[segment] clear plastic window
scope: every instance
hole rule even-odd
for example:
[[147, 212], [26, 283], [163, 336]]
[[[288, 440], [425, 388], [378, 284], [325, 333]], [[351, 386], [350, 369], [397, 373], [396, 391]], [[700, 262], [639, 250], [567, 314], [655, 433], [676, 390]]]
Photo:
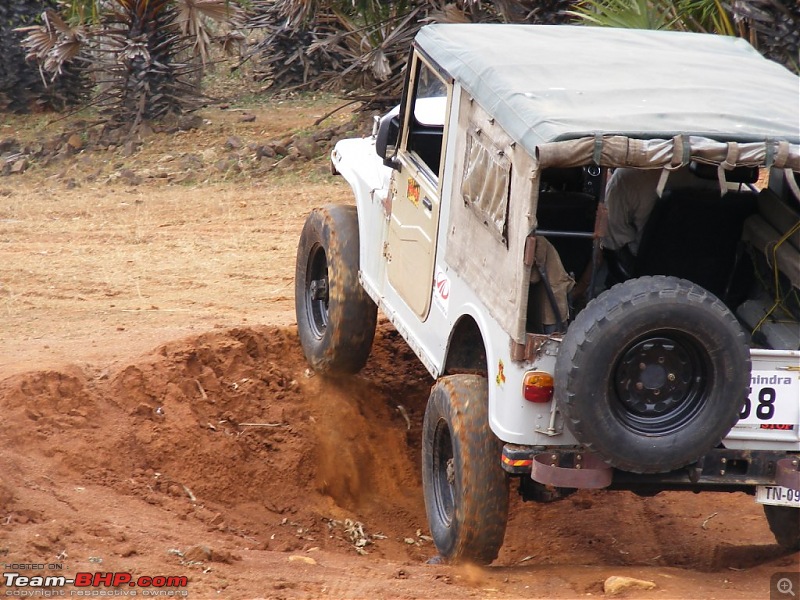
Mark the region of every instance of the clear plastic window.
[[506, 244], [508, 206], [511, 176], [511, 163], [505, 155], [490, 144], [484, 144], [475, 130], [469, 132], [467, 139], [466, 158], [461, 190], [465, 204], [471, 207], [498, 239]]

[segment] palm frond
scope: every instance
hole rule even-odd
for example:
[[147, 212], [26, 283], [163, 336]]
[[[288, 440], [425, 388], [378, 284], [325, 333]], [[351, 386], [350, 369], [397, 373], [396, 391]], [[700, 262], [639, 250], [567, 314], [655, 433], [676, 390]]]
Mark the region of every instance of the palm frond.
[[227, 0], [175, 0], [176, 17], [175, 22], [180, 29], [182, 34], [194, 40], [194, 48], [204, 64], [210, 59], [210, 51], [213, 32], [211, 28], [211, 22], [226, 23], [241, 23], [243, 19], [243, 13], [237, 6], [232, 4]]
[[311, 86], [348, 92], [350, 98], [366, 99], [369, 106], [397, 102], [402, 87], [406, 60], [411, 42], [421, 26], [433, 22], [526, 22], [556, 24], [566, 22], [569, 18], [563, 12], [575, 0], [397, 0], [390, 2], [378, 0], [254, 0], [249, 9], [248, 26], [266, 31], [265, 39], [256, 46], [245, 60], [256, 59], [258, 76], [276, 88], [293, 90]]
[[732, 0], [732, 10], [735, 20], [743, 30], [741, 34], [749, 36], [751, 42], [768, 57], [781, 63], [800, 75], [800, 4], [794, 0]]
[[735, 35], [736, 31], [732, 18], [726, 6], [719, 0], [679, 0], [676, 6], [683, 28], [687, 30], [726, 35]]
[[[26, 112], [30, 110], [61, 110], [82, 101], [88, 92], [90, 83], [86, 75], [85, 64], [79, 60], [68, 60], [75, 51], [67, 44], [55, 49], [60, 42], [65, 42], [59, 31], [63, 33], [67, 30], [56, 20], [46, 23], [45, 11], [56, 8], [55, 0], [24, 1], [20, 0], [5, 0], [0, 3], [0, 111]], [[60, 73], [47, 72], [43, 65], [27, 60], [31, 52], [45, 56], [52, 52], [57, 64], [62, 65]], [[32, 34], [36, 37], [33, 49], [24, 46], [24, 38]], [[57, 53], [65, 53], [62, 60]]]
[[645, 29], [671, 29], [679, 22], [679, 18], [672, 3], [666, 0], [580, 0], [573, 10], [565, 11], [570, 15], [589, 24], [606, 27]]
[[64, 65], [77, 57], [85, 47], [87, 32], [85, 28], [79, 25], [74, 27], [69, 26], [55, 11], [47, 10], [42, 15], [42, 25], [19, 28], [18, 30], [27, 34], [23, 41], [23, 45], [27, 50], [26, 58], [39, 62], [42, 66], [43, 70], [51, 74], [51, 82], [62, 74]]

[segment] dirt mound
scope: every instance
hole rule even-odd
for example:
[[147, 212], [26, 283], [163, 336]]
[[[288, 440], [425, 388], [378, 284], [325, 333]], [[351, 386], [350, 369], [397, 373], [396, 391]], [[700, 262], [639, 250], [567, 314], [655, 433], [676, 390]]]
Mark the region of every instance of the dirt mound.
[[[424, 567], [424, 561], [435, 554], [426, 526], [419, 470], [420, 429], [431, 380], [395, 330], [386, 321], [379, 325], [372, 357], [360, 376], [338, 379], [316, 376], [306, 367], [294, 328], [261, 327], [220, 330], [166, 344], [112, 372], [72, 367], [19, 374], [0, 382], [0, 554], [15, 562], [66, 563], [83, 570], [120, 570], [149, 574], [171, 570], [191, 573], [192, 590], [205, 598], [231, 586], [227, 594], [237, 596], [269, 580], [287, 597], [327, 594], [366, 597], [383, 590], [382, 582], [363, 583], [376, 559], [389, 559], [392, 584], [403, 586], [415, 567], [423, 570], [422, 589], [437, 589], [433, 596], [463, 595], [467, 592], [447, 592], [452, 584], [519, 595], [546, 565], [545, 595], [600, 593], [602, 577], [595, 571], [572, 573], [565, 565], [583, 564], [606, 569], [676, 568], [714, 572], [717, 579], [729, 581], [730, 568], [769, 571], [789, 566], [796, 557], [783, 555], [773, 543], [759, 510], [745, 494], [715, 496], [671, 493], [645, 499], [623, 492], [578, 492], [564, 501], [545, 505], [523, 504], [515, 497], [505, 544], [495, 570]], [[369, 563], [346, 563], [330, 588], [324, 572], [293, 583], [285, 563], [254, 583], [245, 565], [275, 563], [275, 556], [311, 562], [325, 552], [328, 560], [365, 560]]]
[[[397, 557], [420, 547], [402, 541], [424, 525], [414, 437], [420, 436], [386, 395], [384, 365], [371, 364], [361, 377], [338, 380], [315, 376], [306, 368], [294, 331], [272, 327], [215, 332], [164, 345], [114, 374], [91, 376], [74, 367], [63, 371], [43, 371], [14, 376], [0, 385], [4, 417], [0, 430], [6, 441], [3, 463], [11, 450], [70, 480], [103, 487], [226, 531], [231, 530], [259, 541], [260, 546], [289, 551], [313, 545], [353, 546], [352, 537], [338, 521], [364, 521], [367, 550]], [[428, 390], [424, 372], [417, 368], [399, 392], [413, 404], [403, 410], [417, 419]], [[25, 491], [5, 476], [1, 497], [13, 521], [29, 522], [13, 508]], [[371, 534], [381, 534], [398, 543], [375, 544]], [[397, 335], [384, 328], [378, 337], [389, 340]], [[376, 353], [378, 362], [394, 351], [390, 348]], [[393, 378], [403, 378], [415, 365], [403, 372], [393, 372]], [[54, 559], [34, 552], [29, 559]], [[275, 522], [289, 526], [273, 532]]]

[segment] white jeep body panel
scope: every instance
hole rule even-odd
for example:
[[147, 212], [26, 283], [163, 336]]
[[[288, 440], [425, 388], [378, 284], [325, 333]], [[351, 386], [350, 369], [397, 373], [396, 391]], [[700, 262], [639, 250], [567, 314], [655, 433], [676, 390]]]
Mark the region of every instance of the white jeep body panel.
[[[449, 289], [445, 297], [435, 285], [431, 286], [431, 310], [423, 322], [413, 313], [387, 280], [384, 250], [388, 226], [384, 203], [389, 198], [393, 170], [383, 165], [382, 159], [376, 154], [374, 137], [342, 140], [336, 144], [332, 157], [334, 167], [352, 187], [358, 209], [361, 244], [360, 260], [362, 285], [387, 317], [403, 336], [434, 379], [442, 375], [450, 338], [455, 326], [462, 317], [469, 316], [476, 322], [484, 340], [489, 368], [489, 409], [491, 430], [503, 441], [518, 444], [575, 446], [576, 440], [563, 425], [560, 415], [554, 413], [554, 403], [536, 404], [527, 401], [522, 397], [523, 375], [530, 370], [553, 372], [558, 343], [555, 338], [535, 363], [523, 364], [511, 361], [509, 338], [468, 285], [448, 266], [443, 257], [446, 236], [440, 235], [437, 241], [435, 272], [440, 284]], [[444, 169], [449, 170], [456, 150], [454, 135], [449, 137]], [[454, 99], [450, 114], [451, 128], [457, 118], [460, 87], [456, 84], [452, 95]], [[449, 220], [449, 202], [442, 202], [439, 218], [444, 227]], [[443, 198], [449, 197], [454, 178], [447, 177], [441, 192]]]
[[[436, 277], [431, 289], [432, 299], [431, 310], [425, 322], [420, 322], [386, 280], [383, 250], [388, 224], [383, 205], [389, 196], [392, 171], [375, 152], [375, 138], [368, 137], [338, 141], [332, 156], [334, 166], [352, 187], [358, 208], [361, 237], [361, 282], [383, 312], [401, 333], [434, 378], [442, 374], [447, 348], [446, 344], [457, 322], [465, 315], [472, 317], [478, 325], [486, 345], [489, 379], [490, 427], [502, 441], [518, 444], [549, 446], [573, 446], [576, 442], [552, 404], [534, 404], [522, 398], [522, 378], [528, 370], [553, 372], [559, 341], [554, 337], [535, 362], [526, 364], [516, 363], [510, 359], [508, 337], [469, 287], [443, 260], [445, 237], [440, 235], [437, 246]], [[751, 351], [753, 369], [750, 411], [733, 429], [723, 443], [727, 448], [800, 451], [800, 351], [755, 350]], [[777, 410], [769, 419], [758, 419], [759, 395], [764, 388], [776, 389]], [[442, 222], [447, 223], [449, 205], [444, 202], [440, 215]], [[437, 279], [449, 289], [446, 299], [436, 287]], [[457, 118], [454, 110], [450, 120]]]
[[[421, 50], [441, 52], [444, 61], [439, 67], [450, 70], [449, 107], [445, 107], [445, 142], [439, 180], [438, 235], [436, 239], [433, 277], [423, 310], [413, 310], [391, 282], [387, 264], [392, 262], [389, 245], [393, 201], [408, 199], [404, 191], [407, 164], [402, 156], [397, 170], [387, 167], [376, 152], [376, 137], [341, 140], [332, 153], [333, 166], [352, 186], [358, 210], [360, 238], [360, 277], [362, 285], [435, 378], [443, 374], [453, 331], [462, 318], [469, 317], [478, 325], [485, 347], [489, 386], [489, 420], [492, 431], [506, 443], [534, 446], [575, 446], [579, 443], [565, 426], [553, 400], [539, 404], [523, 399], [523, 377], [528, 370], [553, 373], [561, 338], [552, 335], [529, 360], [511, 360], [512, 344], [522, 344], [525, 334], [507, 311], [501, 318], [486, 302], [486, 290], [467, 280], [446, 259], [452, 204], [462, 197], [453, 188], [462, 184], [465, 118], [487, 129], [494, 127], [508, 148], [528, 153], [519, 170], [532, 169], [535, 185], [541, 168], [595, 164], [657, 168], [668, 166], [679, 152], [691, 152], [719, 165], [731, 152], [725, 142], [700, 136], [669, 139], [676, 130], [708, 124], [709, 115], [696, 113], [693, 106], [683, 106], [683, 92], [678, 91], [672, 101], [659, 94], [652, 99], [673, 108], [676, 121], [665, 130], [657, 118], [641, 121], [653, 125], [652, 131], [633, 125], [628, 138], [616, 132], [605, 139], [585, 129], [612, 109], [593, 106], [589, 97], [571, 91], [582, 82], [569, 72], [549, 73], [565, 79], [565, 87], [551, 86], [533, 77], [518, 75], [523, 83], [538, 86], [534, 92], [519, 93], [505, 88], [496, 93], [493, 77], [503, 83], [509, 72], [470, 70], [471, 63], [449, 48], [450, 44], [465, 43], [471, 30], [460, 28], [451, 40], [432, 25], [417, 40]], [[800, 451], [800, 350], [753, 350], [751, 395], [740, 420], [723, 442], [728, 449]], [[787, 148], [792, 161], [798, 160], [795, 139], [780, 127], [792, 119], [785, 115], [765, 122], [753, 115], [764, 112], [748, 108], [739, 118], [747, 130], [737, 148], [740, 164], [769, 165], [762, 129], [794, 141]], [[430, 109], [442, 110], [442, 102], [428, 102], [415, 117], [424, 125], [441, 122]], [[571, 119], [534, 119], [535, 114], [549, 110], [567, 110]], [[540, 28], [540, 43], [546, 47], [548, 35], [569, 35], [567, 28]], [[627, 117], [621, 108], [609, 131], [625, 131]], [[606, 32], [593, 30], [598, 43], [614, 45], [616, 40]], [[635, 78], [626, 81], [631, 97], [644, 92]], [[742, 45], [715, 37], [712, 41], [724, 50]], [[508, 28], [508, 33], [527, 39], [530, 28]], [[775, 89], [785, 85], [785, 74], [773, 72]], [[427, 63], [431, 59], [418, 49], [411, 59]], [[739, 87], [723, 77], [715, 79], [714, 85]], [[622, 51], [617, 60], [641, 62]], [[754, 69], [760, 68], [764, 59], [751, 57]], [[640, 34], [661, 43], [661, 34]], [[532, 192], [531, 207], [536, 208], [538, 188]], [[493, 105], [480, 106], [480, 99], [499, 101]], [[741, 94], [735, 94], [733, 105], [741, 107]], [[723, 114], [720, 127], [729, 126], [729, 118]], [[601, 97], [616, 104], [619, 95]], [[475, 48], [474, 61], [486, 55]], [[401, 132], [401, 145], [410, 133]], [[539, 140], [537, 131], [549, 132]], [[665, 44], [676, 36], [663, 36]], [[654, 45], [654, 56], [662, 56]]]

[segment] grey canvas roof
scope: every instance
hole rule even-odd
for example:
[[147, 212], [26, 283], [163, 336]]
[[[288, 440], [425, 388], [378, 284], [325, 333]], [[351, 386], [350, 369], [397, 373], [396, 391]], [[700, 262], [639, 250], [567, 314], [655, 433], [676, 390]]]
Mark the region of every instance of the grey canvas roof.
[[730, 37], [687, 33], [574, 26], [505, 25], [484, 24], [442, 24], [423, 27], [415, 38], [417, 46], [455, 79], [481, 104], [513, 138], [533, 154], [538, 144], [604, 134], [647, 139], [667, 139], [683, 134], [723, 141], [757, 142], [772, 139], [800, 144], [800, 79], [782, 66], [764, 58], [744, 40]]

